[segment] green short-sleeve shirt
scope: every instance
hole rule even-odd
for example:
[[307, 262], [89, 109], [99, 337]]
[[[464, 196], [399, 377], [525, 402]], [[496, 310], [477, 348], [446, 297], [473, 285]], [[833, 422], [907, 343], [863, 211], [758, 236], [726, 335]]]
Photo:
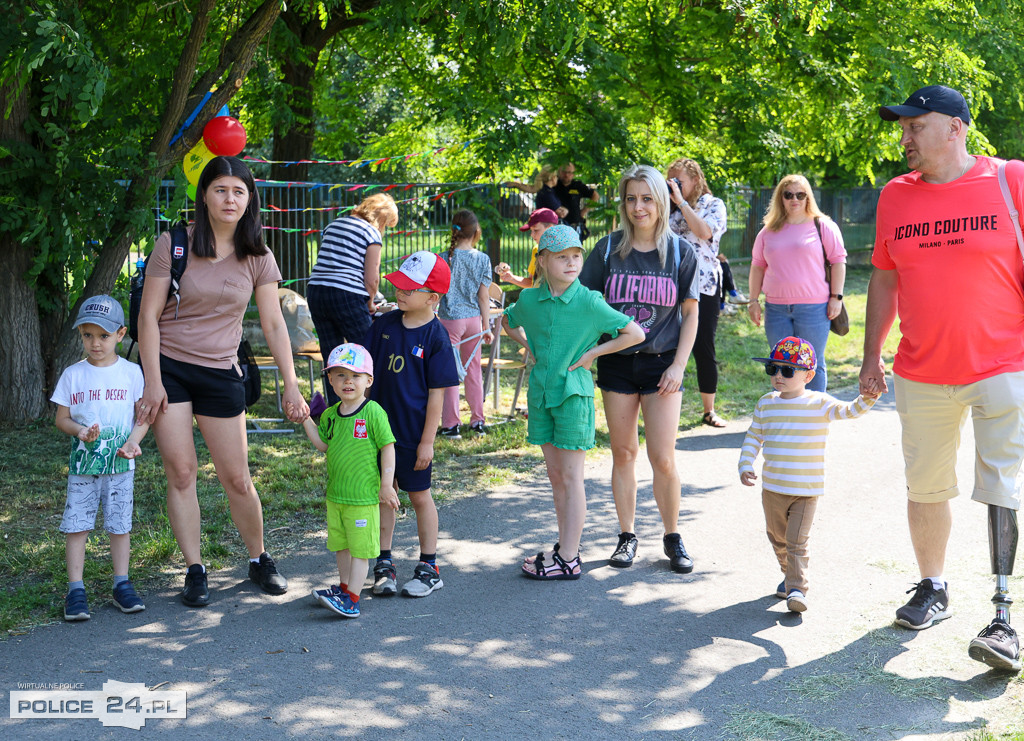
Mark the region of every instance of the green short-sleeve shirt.
[[614, 337], [631, 321], [628, 316], [608, 306], [601, 294], [586, 288], [576, 279], [561, 296], [552, 296], [546, 283], [522, 291], [519, 300], [505, 310], [510, 326], [523, 328], [526, 333], [530, 350], [538, 362], [531, 372], [528, 395], [530, 404], [547, 408], [559, 406], [570, 395], [594, 397], [593, 378], [590, 369], [580, 367], [569, 373], [568, 368], [580, 359], [585, 352], [594, 347], [604, 333]]
[[332, 502], [351, 505], [377, 505], [381, 480], [378, 454], [380, 449], [395, 442], [386, 413], [378, 403], [368, 400], [360, 408], [350, 415], [340, 415], [338, 403], [330, 407], [322, 414], [318, 430], [321, 440], [328, 445], [327, 454], [328, 484], [326, 498]]

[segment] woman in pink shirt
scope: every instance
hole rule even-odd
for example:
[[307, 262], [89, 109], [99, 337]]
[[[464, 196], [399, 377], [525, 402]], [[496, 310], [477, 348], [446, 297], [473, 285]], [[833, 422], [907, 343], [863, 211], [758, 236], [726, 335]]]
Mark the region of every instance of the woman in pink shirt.
[[[769, 347], [789, 335], [802, 336], [814, 346], [817, 360], [815, 376], [808, 386], [811, 390], [824, 391], [827, 383], [825, 352], [831, 319], [839, 314], [843, 298], [846, 253], [839, 227], [818, 208], [809, 182], [801, 175], [786, 175], [776, 187], [761, 230], [754, 241], [749, 278], [750, 301], [747, 312], [755, 325], [761, 326], [762, 310], [758, 299], [762, 291], [765, 295], [764, 326]], [[832, 264], [830, 286], [825, 280], [824, 253]]]

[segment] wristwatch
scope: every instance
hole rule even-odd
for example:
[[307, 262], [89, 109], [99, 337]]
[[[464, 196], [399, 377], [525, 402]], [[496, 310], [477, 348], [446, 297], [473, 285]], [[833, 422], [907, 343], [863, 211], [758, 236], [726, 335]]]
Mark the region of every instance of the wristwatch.
[[838, 300], [842, 301], [843, 299], [843, 294], [839, 293], [841, 294], [830, 294], [830, 295]]

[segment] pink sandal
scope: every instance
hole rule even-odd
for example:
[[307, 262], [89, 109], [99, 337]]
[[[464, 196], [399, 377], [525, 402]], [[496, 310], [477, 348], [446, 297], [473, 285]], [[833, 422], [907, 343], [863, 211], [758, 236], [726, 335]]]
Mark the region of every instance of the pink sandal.
[[[552, 555], [552, 565], [545, 565], [543, 552], [537, 554], [536, 558], [523, 564], [522, 569], [523, 576], [537, 580], [578, 580], [582, 574], [582, 561], [579, 554], [574, 558], [568, 561], [564, 560], [558, 551], [557, 546]], [[532, 565], [533, 569], [527, 568]]]

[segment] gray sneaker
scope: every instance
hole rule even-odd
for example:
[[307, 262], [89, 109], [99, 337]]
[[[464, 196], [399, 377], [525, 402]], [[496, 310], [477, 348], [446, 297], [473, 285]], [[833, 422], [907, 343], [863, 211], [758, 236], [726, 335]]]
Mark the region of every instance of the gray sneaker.
[[609, 559], [609, 565], [622, 568], [631, 566], [635, 557], [638, 544], [637, 538], [632, 533], [620, 533], [618, 537], [618, 545]]
[[409, 597], [424, 597], [441, 588], [445, 585], [440, 577], [437, 568], [421, 561], [415, 568], [413, 578], [403, 586], [402, 595]]
[[969, 655], [972, 659], [982, 662], [995, 669], [1004, 671], [1019, 672], [1022, 667], [1017, 634], [1009, 624], [996, 618], [969, 643]]
[[374, 577], [374, 584], [372, 590], [373, 594], [379, 596], [393, 596], [397, 594], [397, 575], [392, 561], [378, 561], [374, 567], [373, 571]]

